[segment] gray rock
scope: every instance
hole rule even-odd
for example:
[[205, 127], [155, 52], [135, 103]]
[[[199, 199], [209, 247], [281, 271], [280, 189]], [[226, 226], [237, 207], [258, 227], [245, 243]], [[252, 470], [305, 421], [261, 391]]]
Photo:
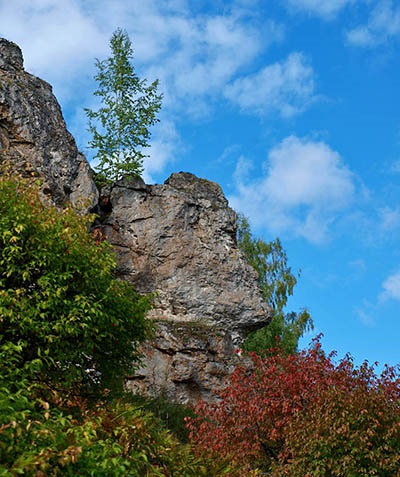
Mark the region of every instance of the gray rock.
[[169, 321], [157, 322], [156, 335], [152, 342], [148, 343], [143, 349], [145, 356], [144, 366], [127, 380], [127, 388], [134, 393], [153, 395], [163, 395], [174, 401], [182, 403], [194, 403], [201, 399], [212, 401], [218, 399], [218, 392], [228, 383], [229, 377], [235, 366], [241, 362], [241, 358], [235, 353], [235, 347], [229, 334], [201, 324], [187, 323], [178, 323]]
[[60, 205], [71, 202], [74, 207], [87, 209], [97, 204], [98, 193], [91, 176], [90, 167], [83, 155], [78, 152], [75, 141], [66, 128], [59, 104], [53, 94], [51, 86], [44, 81], [24, 71], [22, 53], [18, 46], [0, 37], [0, 157], [2, 161], [7, 160], [15, 171], [24, 175], [37, 175], [43, 180], [42, 193], [53, 202]]
[[266, 305], [258, 286], [256, 272], [246, 262], [236, 243], [236, 214], [229, 206], [219, 185], [187, 173], [174, 174], [162, 185], [147, 186], [140, 180], [124, 180], [115, 185], [105, 200], [111, 211], [104, 221], [103, 231], [117, 252], [119, 273], [122, 278], [128, 280], [142, 293], [156, 292], [155, 308], [151, 313], [152, 319], [182, 322], [201, 323], [229, 333], [235, 342], [239, 342], [251, 331], [259, 328], [270, 322], [271, 312]]

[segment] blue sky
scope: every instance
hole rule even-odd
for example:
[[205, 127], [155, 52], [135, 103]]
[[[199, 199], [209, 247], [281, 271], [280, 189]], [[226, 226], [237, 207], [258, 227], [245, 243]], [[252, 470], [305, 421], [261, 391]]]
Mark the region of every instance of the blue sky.
[[289, 309], [308, 308], [314, 318], [317, 333], [324, 333], [323, 344], [327, 350], [336, 349], [340, 355], [350, 352], [358, 363], [365, 359], [392, 364], [400, 363], [400, 244], [400, 3], [388, 0], [129, 0], [0, 0], [0, 35], [21, 45], [27, 70], [51, 83], [62, 107], [69, 129], [88, 158], [86, 124], [83, 107], [96, 107], [93, 94], [94, 57], [103, 59], [109, 55], [108, 41], [117, 27], [127, 29], [135, 50], [134, 64], [139, 75], [151, 81], [158, 77], [164, 97], [160, 123], [155, 127], [145, 174], [147, 182], [162, 182], [174, 171], [188, 171], [219, 183], [235, 209], [248, 216], [255, 234], [267, 241], [280, 236], [293, 270], [302, 272]]

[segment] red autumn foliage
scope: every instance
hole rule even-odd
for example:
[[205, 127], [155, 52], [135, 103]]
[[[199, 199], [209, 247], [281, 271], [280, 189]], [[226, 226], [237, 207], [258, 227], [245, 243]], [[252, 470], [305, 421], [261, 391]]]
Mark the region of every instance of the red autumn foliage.
[[197, 449], [228, 457], [237, 462], [246, 463], [250, 469], [258, 468], [269, 472], [273, 475], [288, 475], [292, 476], [317, 475], [347, 476], [358, 475], [399, 475], [400, 462], [400, 374], [397, 368], [387, 368], [380, 377], [375, 374], [374, 368], [365, 363], [357, 369], [349, 356], [334, 364], [334, 353], [327, 355], [323, 352], [319, 339], [315, 339], [313, 347], [298, 354], [286, 356], [278, 353], [267, 358], [261, 358], [253, 354], [248, 363], [237, 367], [231, 378], [230, 384], [220, 395], [221, 400], [217, 403], [200, 402], [196, 408], [197, 417], [188, 421], [191, 440]]

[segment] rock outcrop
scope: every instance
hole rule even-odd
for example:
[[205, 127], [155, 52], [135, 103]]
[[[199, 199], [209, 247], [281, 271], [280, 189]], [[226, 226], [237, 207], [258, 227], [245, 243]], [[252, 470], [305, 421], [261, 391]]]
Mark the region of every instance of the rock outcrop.
[[154, 339], [144, 347], [145, 358], [141, 369], [128, 378], [128, 388], [150, 394], [163, 393], [181, 402], [195, 401], [200, 398], [213, 399], [215, 391], [224, 385], [238, 359], [235, 350], [248, 332], [268, 323], [271, 314], [258, 288], [256, 272], [246, 263], [236, 244], [236, 217], [218, 185], [186, 173], [173, 174], [163, 185], [146, 185], [140, 180], [123, 180], [103, 191], [99, 200], [88, 163], [78, 151], [74, 140], [67, 130], [61, 111], [50, 85], [24, 71], [22, 54], [18, 46], [0, 38], [0, 162], [8, 162], [16, 173], [41, 177], [44, 198], [60, 206], [70, 202], [78, 210], [97, 210], [100, 219], [97, 225], [112, 244], [117, 254], [119, 276], [133, 284], [140, 293], [153, 292], [155, 305], [149, 316], [157, 323]]
[[257, 275], [253, 268], [248, 265], [236, 244], [236, 214], [229, 206], [219, 185], [187, 173], [172, 174], [163, 185], [149, 186], [139, 179], [121, 181], [113, 187], [105, 202], [110, 209], [103, 222], [103, 231], [118, 253], [118, 269], [121, 277], [129, 281], [142, 293], [156, 292], [156, 306], [151, 315], [153, 319], [200, 323], [223, 329], [239, 341], [252, 330], [259, 328], [269, 322], [269, 313], [257, 285]]
[[200, 398], [211, 401], [216, 399], [217, 392], [227, 384], [230, 375], [234, 368], [241, 360], [237, 347], [233, 345], [230, 334], [221, 329], [215, 328], [199, 323], [194, 323], [166, 321], [158, 321], [154, 339], [143, 347], [145, 357], [144, 366], [127, 379], [127, 388], [134, 392], [154, 396], [161, 394], [177, 402], [186, 403], [196, 403]]
[[224, 385], [237, 360], [235, 349], [249, 332], [267, 324], [270, 319], [270, 312], [259, 290], [256, 271], [247, 264], [236, 243], [236, 213], [230, 208], [219, 185], [187, 173], [172, 174], [164, 185], [147, 185], [141, 180], [124, 180], [113, 186], [101, 199], [104, 213], [102, 230], [117, 252], [119, 277], [131, 282], [141, 293], [155, 293], [155, 306], [150, 315], [157, 323], [156, 337], [145, 349], [145, 366], [129, 379], [128, 388], [154, 394], [162, 392], [171, 398], [183, 402], [213, 398], [213, 393]]
[[6, 160], [11, 163], [14, 170], [24, 175], [37, 174], [43, 179], [42, 192], [56, 204], [70, 203], [77, 208], [90, 208], [97, 203], [98, 193], [91, 176], [90, 167], [84, 156], [78, 152], [73, 136], [67, 131], [60, 107], [48, 83], [24, 71], [22, 53], [19, 47], [13, 43], [0, 38], [0, 161]]

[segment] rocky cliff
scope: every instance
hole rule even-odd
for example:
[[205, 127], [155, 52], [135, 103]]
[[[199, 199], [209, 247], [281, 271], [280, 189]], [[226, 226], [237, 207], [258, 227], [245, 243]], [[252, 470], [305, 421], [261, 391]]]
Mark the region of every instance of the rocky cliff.
[[156, 336], [151, 345], [146, 347], [146, 365], [134, 376], [129, 379], [128, 386], [134, 390], [161, 392], [181, 401], [191, 401], [200, 397], [212, 399], [214, 390], [223, 385], [237, 361], [235, 348], [251, 330], [257, 329], [269, 322], [270, 314], [258, 288], [256, 272], [246, 262], [236, 243], [236, 214], [229, 206], [219, 185], [187, 173], [172, 174], [163, 185], [148, 186], [140, 180], [123, 180], [102, 194], [103, 213], [102, 230], [117, 252], [119, 275], [129, 281], [142, 293], [155, 292], [155, 306], [149, 316], [158, 323]]
[[151, 314], [154, 319], [178, 322], [206, 323], [210, 326], [223, 329], [238, 341], [249, 332], [265, 324], [267, 314], [265, 303], [258, 290], [256, 273], [245, 261], [236, 244], [236, 214], [229, 206], [219, 185], [187, 173], [172, 174], [163, 185], [146, 186], [141, 180], [125, 180], [115, 185], [106, 199], [109, 210], [103, 221], [103, 231], [118, 253], [118, 267], [121, 277], [131, 282], [139, 291], [144, 293], [156, 291], [156, 307]]
[[163, 185], [148, 186], [140, 180], [123, 180], [101, 192], [100, 201], [87, 160], [78, 151], [74, 140], [67, 130], [58, 104], [48, 84], [24, 71], [21, 50], [14, 44], [0, 38], [0, 159], [9, 163], [14, 170], [24, 174], [41, 176], [43, 183], [42, 190], [46, 199], [58, 205], [69, 203], [80, 210], [90, 208], [97, 211], [99, 216], [96, 226], [102, 230], [116, 251], [119, 277], [130, 282], [141, 292], [154, 294], [154, 308], [150, 315], [157, 325], [154, 339], [144, 347], [145, 358], [141, 369], [133, 376], [128, 377], [128, 388], [151, 394], [162, 392], [182, 402], [194, 401], [200, 398], [213, 399], [213, 391], [223, 386], [237, 360], [235, 349], [248, 332], [269, 323], [270, 315], [259, 290], [255, 271], [247, 265], [236, 244], [236, 213], [230, 208], [219, 185], [186, 173], [173, 174]]
[[42, 188], [43, 194], [49, 199], [57, 204], [71, 203], [78, 208], [89, 208], [97, 203], [98, 194], [91, 177], [90, 167], [83, 155], [77, 149], [76, 144], [71, 134], [67, 131], [60, 107], [48, 83], [24, 71], [21, 49], [13, 43], [0, 38], [0, 157], [9, 161], [15, 171], [24, 174], [38, 174], [43, 181]]

